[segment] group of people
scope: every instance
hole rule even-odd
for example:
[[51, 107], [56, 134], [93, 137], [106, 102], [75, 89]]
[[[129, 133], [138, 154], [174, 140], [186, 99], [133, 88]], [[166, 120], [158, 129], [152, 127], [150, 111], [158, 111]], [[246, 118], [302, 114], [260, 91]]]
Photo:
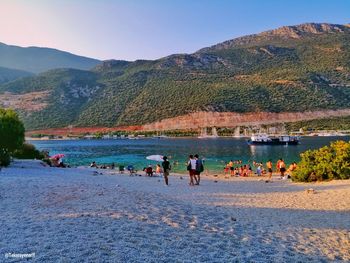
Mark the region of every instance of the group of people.
[[[276, 165], [276, 172], [280, 174], [280, 178], [283, 179], [289, 179], [293, 171], [297, 168], [297, 164], [296, 162], [292, 162], [287, 170], [286, 166], [287, 166], [285, 162], [281, 157], [277, 162]], [[268, 180], [271, 180], [273, 172], [273, 164], [270, 158], [266, 164], [267, 169], [268, 173]]]
[[[190, 179], [189, 184], [190, 186], [199, 185], [200, 183], [200, 175], [204, 170], [204, 160], [200, 159], [198, 154], [193, 155], [191, 154], [187, 163], [187, 170], [189, 173], [189, 177]], [[171, 168], [171, 165], [166, 155], [163, 157], [163, 161], [161, 164], [157, 164], [155, 170], [155, 172], [151, 164], [147, 167], [144, 167], [143, 171], [145, 172], [147, 176], [152, 177], [154, 174], [159, 175], [163, 175], [164, 180], [166, 185], [169, 185], [169, 176]]]
[[163, 175], [164, 181], [167, 186], [169, 185], [169, 176], [171, 168], [171, 165], [169, 161], [167, 156], [163, 156], [163, 162], [160, 164], [162, 165], [158, 164], [157, 163], [156, 168], [154, 172], [152, 165], [148, 165], [150, 166], [144, 168], [143, 170], [146, 174], [147, 176], [151, 177], [155, 174], [159, 176], [162, 175]]
[[143, 170], [146, 174], [147, 176], [151, 177], [155, 175], [157, 176], [161, 176], [163, 172], [163, 171], [160, 164], [157, 164], [154, 170], [152, 165], [148, 165], [148, 166], [143, 168]]
[[[240, 160], [235, 160], [237, 161], [230, 160], [226, 165], [224, 168], [224, 173], [226, 177], [229, 173], [232, 176], [242, 176], [246, 177], [247, 176], [251, 176], [253, 173], [252, 167], [248, 164], [246, 164], [242, 165], [242, 161]], [[236, 166], [234, 165], [240, 165], [238, 166], [234, 167]]]
[[190, 181], [189, 184], [190, 186], [199, 185], [200, 183], [200, 174], [204, 171], [204, 167], [203, 160], [199, 158], [199, 156], [198, 154], [192, 155], [193, 154], [189, 155], [189, 159], [187, 163], [187, 169], [189, 172]]
[[[239, 160], [237, 161], [230, 160], [224, 167], [224, 172], [225, 176], [231, 175], [232, 176], [238, 176], [247, 177], [252, 176], [255, 174], [258, 176], [263, 176], [268, 174], [268, 179], [271, 180], [273, 172], [273, 164], [271, 160], [266, 161], [266, 170], [262, 162], [253, 161], [253, 166], [249, 164], [243, 164], [242, 166], [242, 161]], [[280, 178], [286, 179], [286, 178], [290, 177], [291, 173], [297, 168], [296, 162], [291, 163], [288, 169], [286, 167], [286, 163], [281, 157], [276, 164], [276, 172], [280, 174]], [[253, 171], [253, 167], [255, 168], [255, 171]]]
[[94, 160], [90, 165], [91, 168], [95, 168], [106, 169], [115, 169], [115, 163], [111, 163], [110, 165], [104, 164], [102, 164], [98, 166]]
[[[287, 179], [297, 167], [297, 163], [295, 162], [291, 163], [287, 170], [285, 161], [281, 158], [277, 162], [275, 168], [271, 160], [268, 160], [264, 166], [262, 162], [253, 161], [253, 165], [247, 164], [243, 164], [242, 160], [231, 160], [225, 165], [224, 170], [225, 177], [231, 174], [231, 177], [236, 176], [248, 177], [253, 175], [262, 176], [267, 175], [269, 181], [271, 181], [274, 170], [279, 173], [281, 179]], [[193, 155], [191, 154], [186, 164], [189, 175], [189, 185], [191, 186], [200, 185], [201, 174], [204, 170], [204, 160], [200, 158], [198, 154]], [[166, 185], [169, 185], [169, 174], [171, 170], [171, 165], [166, 155], [161, 163], [162, 164], [157, 164], [154, 170], [152, 165], [143, 168], [145, 175], [151, 177], [155, 175], [163, 176]], [[98, 166], [95, 161], [89, 166], [104, 169], [114, 169], [116, 164]], [[129, 165], [127, 168], [131, 175], [136, 172], [133, 166]], [[118, 168], [122, 172], [125, 170], [123, 165]]]
[[[163, 161], [161, 164], [157, 164], [154, 172], [152, 165], [148, 165], [148, 166], [143, 168], [143, 170], [147, 176], [151, 177], [156, 174], [157, 175], [163, 175], [165, 183], [167, 186], [169, 184], [168, 179], [169, 174], [171, 169], [171, 165], [169, 161], [168, 160], [167, 156], [163, 156]], [[115, 169], [116, 166], [115, 163], [108, 165], [105, 164], [99, 165], [94, 161], [90, 164], [91, 169], [92, 168], [105, 169]], [[136, 174], [137, 171], [135, 169], [133, 165], [128, 165], [125, 169], [125, 165], [119, 165], [119, 172], [122, 173], [126, 170], [130, 173], [130, 175]]]
[[[280, 173], [280, 177], [282, 178], [286, 178], [290, 177], [291, 173], [297, 168], [297, 164], [296, 162], [292, 162], [288, 168], [287, 170], [286, 165], [283, 159], [282, 158], [278, 160], [276, 164], [276, 171]], [[272, 175], [272, 172], [271, 173]]]

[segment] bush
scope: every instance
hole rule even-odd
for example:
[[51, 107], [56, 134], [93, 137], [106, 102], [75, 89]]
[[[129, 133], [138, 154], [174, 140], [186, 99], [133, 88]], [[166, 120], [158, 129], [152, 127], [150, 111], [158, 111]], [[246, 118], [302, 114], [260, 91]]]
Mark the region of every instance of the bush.
[[343, 141], [335, 141], [329, 146], [325, 146], [319, 149], [315, 150], [309, 150], [301, 154], [301, 160], [297, 168], [293, 173], [292, 177], [293, 181], [305, 182], [318, 181], [338, 179], [350, 179], [350, 143]]
[[0, 147], [0, 167], [3, 166], [8, 166], [10, 163], [10, 156], [9, 152], [4, 149], [1, 149]]
[[18, 115], [12, 110], [6, 110], [0, 108], [0, 166], [5, 166], [9, 165], [10, 161], [10, 157], [13, 152], [21, 147], [24, 141], [24, 128], [23, 124], [19, 119]]
[[45, 157], [44, 153], [36, 149], [34, 145], [28, 143], [24, 143], [21, 148], [15, 151], [13, 155], [13, 157], [20, 159], [39, 159], [41, 160], [45, 158]]

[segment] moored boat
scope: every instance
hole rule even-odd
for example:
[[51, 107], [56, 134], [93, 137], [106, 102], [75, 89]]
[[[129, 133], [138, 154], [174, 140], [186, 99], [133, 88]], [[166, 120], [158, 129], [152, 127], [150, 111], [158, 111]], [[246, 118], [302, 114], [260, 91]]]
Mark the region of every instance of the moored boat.
[[265, 134], [256, 134], [251, 136], [251, 139], [246, 142], [250, 145], [298, 145], [299, 143], [300, 138], [299, 136], [281, 135], [276, 136], [272, 136]]

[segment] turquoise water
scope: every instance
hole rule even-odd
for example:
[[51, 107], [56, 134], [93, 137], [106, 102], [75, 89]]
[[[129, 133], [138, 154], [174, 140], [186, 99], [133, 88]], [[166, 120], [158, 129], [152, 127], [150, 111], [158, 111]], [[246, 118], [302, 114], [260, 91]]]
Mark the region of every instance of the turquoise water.
[[288, 163], [299, 160], [299, 154], [305, 150], [318, 148], [328, 144], [332, 141], [341, 140], [349, 141], [350, 137], [302, 137], [300, 145], [294, 146], [248, 146], [245, 139], [239, 138], [226, 138], [208, 139], [186, 138], [171, 138], [161, 139], [147, 138], [135, 140], [65, 140], [31, 141], [36, 147], [42, 150], [48, 150], [51, 155], [58, 153], [62, 153], [66, 155], [64, 162], [72, 166], [89, 165], [93, 160], [98, 164], [108, 164], [113, 162], [117, 165], [134, 165], [138, 170], [150, 164], [154, 165], [158, 162], [146, 160], [146, 156], [156, 154], [167, 155], [172, 163], [177, 160], [178, 165], [173, 165], [173, 172], [183, 172], [186, 170], [185, 163], [189, 154], [198, 154], [205, 159], [205, 167], [210, 171], [221, 171], [228, 160], [241, 160], [245, 163], [252, 163], [253, 161], [264, 162], [271, 158], [274, 162], [281, 157]]

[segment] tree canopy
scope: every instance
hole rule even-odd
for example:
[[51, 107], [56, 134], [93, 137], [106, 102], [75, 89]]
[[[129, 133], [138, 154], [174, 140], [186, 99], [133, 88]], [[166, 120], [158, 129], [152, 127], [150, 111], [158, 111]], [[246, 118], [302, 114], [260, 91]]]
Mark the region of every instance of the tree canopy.
[[24, 131], [25, 131], [23, 123], [20, 120], [16, 112], [10, 109], [5, 110], [0, 108], [0, 165], [8, 165], [10, 156], [15, 150], [20, 148], [23, 144], [24, 140]]

